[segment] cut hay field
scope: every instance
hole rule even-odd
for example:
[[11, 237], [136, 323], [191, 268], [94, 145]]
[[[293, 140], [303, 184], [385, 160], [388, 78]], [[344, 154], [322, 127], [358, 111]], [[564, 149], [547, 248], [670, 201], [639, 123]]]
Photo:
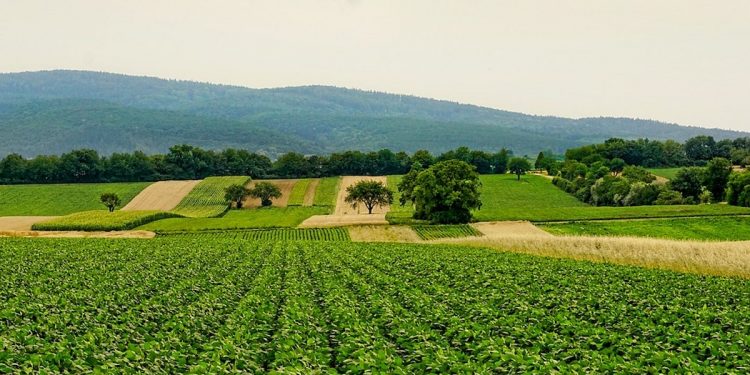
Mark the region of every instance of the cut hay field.
[[148, 186], [120, 210], [126, 211], [142, 211], [146, 210], [157, 211], [168, 211], [172, 210], [192, 191], [194, 187], [200, 183], [200, 180], [187, 180], [183, 181], [158, 181]]
[[641, 220], [594, 221], [544, 224], [539, 226], [550, 233], [557, 235], [613, 236], [645, 237], [690, 240], [725, 241], [750, 241], [750, 217], [701, 217], [699, 218], [681, 218]]
[[329, 212], [329, 207], [267, 207], [250, 209], [231, 210], [221, 217], [211, 218], [175, 218], [156, 221], [145, 225], [137, 229], [162, 232], [167, 231], [185, 231], [247, 229], [256, 228], [295, 227], [313, 215], [323, 215]]
[[378, 244], [319, 242], [250, 241], [243, 239], [165, 237], [148, 240], [54, 239], [0, 239], [0, 299], [3, 303], [0, 371], [10, 373], [106, 373], [113, 369], [126, 373], [428, 373], [743, 373], [750, 366], [747, 339], [750, 328], [750, 281], [547, 258], [450, 245]]
[[234, 184], [243, 185], [249, 180], [249, 177], [243, 176], [227, 176], [225, 177], [209, 177], [203, 180], [194, 187], [180, 202], [172, 212], [184, 217], [213, 217], [221, 215], [228, 210], [228, 206], [224, 198], [224, 189], [229, 186]]
[[[535, 222], [547, 222], [577, 220], [591, 220], [709, 216], [750, 215], [750, 208], [725, 205], [690, 205], [615, 207], [596, 207], [585, 204], [556, 187], [545, 177], [533, 175], [524, 175], [519, 183], [514, 175], [481, 175], [480, 179], [482, 183], [481, 195], [482, 205], [481, 209], [473, 212], [475, 221], [510, 221], [525, 220]], [[395, 203], [387, 217], [390, 223], [411, 223], [412, 207], [400, 207]], [[400, 177], [391, 175], [388, 184], [393, 186]]]
[[152, 183], [148, 182], [137, 182], [135, 183], [103, 183], [81, 184], [52, 184], [30, 185], [0, 185], [0, 216], [54, 216], [65, 215], [76, 212], [91, 210], [106, 210], [99, 200], [101, 194], [107, 192], [116, 193], [121, 199], [123, 207], [146, 187]]

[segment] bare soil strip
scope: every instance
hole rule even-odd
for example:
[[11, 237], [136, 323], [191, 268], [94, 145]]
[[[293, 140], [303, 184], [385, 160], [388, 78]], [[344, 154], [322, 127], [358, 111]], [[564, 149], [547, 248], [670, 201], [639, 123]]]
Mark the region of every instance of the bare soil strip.
[[148, 231], [123, 231], [101, 232], [64, 231], [0, 231], [0, 237], [21, 237], [44, 238], [132, 238], [149, 239], [155, 237], [155, 233]]
[[302, 222], [299, 226], [300, 228], [323, 227], [352, 226], [350, 225], [387, 225], [388, 223], [385, 218], [385, 214], [364, 214], [360, 215], [314, 215]]
[[[272, 200], [272, 206], [277, 207], [287, 207], [291, 192], [298, 179], [279, 179], [277, 180], [254, 180], [247, 184], [247, 188], [253, 188], [258, 182], [270, 182], [280, 189], [282, 194], [280, 198]], [[243, 208], [256, 208], [261, 206], [261, 202], [259, 198], [247, 197], [243, 202]]]
[[[351, 186], [361, 181], [365, 181], [370, 180], [382, 182], [385, 185], [387, 185], [387, 176], [343, 176], [339, 192], [337, 198], [335, 213], [334, 215], [354, 215], [367, 214], [367, 208], [360, 204], [355, 207], [345, 201], [347, 193], [346, 189]], [[373, 210], [373, 214], [384, 214], [388, 212], [391, 206], [385, 206], [383, 207], [375, 207]]]
[[33, 224], [57, 218], [56, 216], [9, 216], [7, 217], [0, 217], [0, 231], [30, 231]]
[[486, 238], [519, 237], [517, 236], [529, 236], [552, 237], [552, 235], [527, 221], [500, 221], [496, 222], [483, 222], [470, 224], [476, 229], [485, 235]]
[[149, 210], [168, 211], [174, 209], [182, 200], [201, 180], [188, 180], [186, 181], [162, 181], [156, 182], [148, 186], [127, 204], [122, 210], [126, 211], [145, 210]]
[[314, 202], [315, 195], [317, 190], [317, 188], [320, 182], [320, 179], [312, 179], [309, 184], [305, 193], [305, 195], [303, 201], [303, 206], [313, 206]]
[[369, 225], [367, 226], [353, 226], [348, 228], [351, 240], [355, 242], [401, 242], [406, 243], [423, 242], [417, 234], [411, 227], [405, 226], [370, 225]]

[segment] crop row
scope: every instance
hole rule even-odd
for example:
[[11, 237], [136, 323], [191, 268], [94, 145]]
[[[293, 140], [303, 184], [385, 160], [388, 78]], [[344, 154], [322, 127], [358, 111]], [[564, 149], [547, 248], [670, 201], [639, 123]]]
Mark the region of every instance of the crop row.
[[119, 211], [109, 212], [105, 210], [98, 210], [94, 211], [86, 211], [72, 214], [47, 221], [37, 223], [32, 226], [32, 230], [51, 231], [101, 231], [128, 230], [158, 220], [168, 218], [179, 217], [176, 214], [162, 211]]
[[0, 369], [0, 373], [36, 372], [255, 373], [273, 372], [304, 373], [585, 373], [745, 372], [750, 364], [750, 282], [746, 281], [545, 258], [445, 245], [384, 244], [264, 241], [250, 242], [235, 239], [168, 237], [147, 241], [51, 239], [0, 239]]
[[430, 240], [446, 238], [456, 238], [478, 236], [482, 236], [482, 233], [470, 225], [466, 224], [462, 225], [416, 225], [412, 227], [422, 240]]
[[177, 236], [185, 238], [219, 238], [249, 240], [255, 241], [268, 240], [311, 241], [350, 241], [349, 232], [344, 228], [281, 228], [279, 229], [263, 229], [241, 230], [204, 231], [188, 232], [160, 232], [159, 236], [165, 236], [172, 237]]
[[228, 176], [226, 177], [209, 177], [203, 180], [193, 188], [174, 209], [173, 212], [185, 217], [212, 217], [219, 216], [227, 211], [229, 207], [224, 198], [225, 193], [224, 189], [229, 186], [235, 184], [244, 185], [250, 178], [243, 176]]

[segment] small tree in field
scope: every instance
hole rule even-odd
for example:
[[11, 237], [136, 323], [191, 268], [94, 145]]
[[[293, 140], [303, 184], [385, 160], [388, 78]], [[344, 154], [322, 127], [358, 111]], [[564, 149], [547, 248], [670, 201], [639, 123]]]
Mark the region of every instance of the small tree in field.
[[246, 196], [249, 195], [249, 190], [242, 185], [237, 184], [233, 184], [225, 188], [225, 201], [229, 203], [230, 209], [233, 203], [237, 209], [241, 209], [243, 205], [243, 202]]
[[121, 201], [118, 195], [114, 193], [103, 193], [100, 197], [100, 201], [108, 208], [109, 212], [113, 212], [117, 206], [121, 205]]
[[347, 195], [345, 199], [346, 202], [352, 204], [353, 209], [360, 203], [364, 204], [368, 210], [368, 214], [371, 214], [375, 206], [381, 206], [388, 205], [393, 203], [393, 192], [386, 187], [382, 182], [369, 180], [363, 180], [347, 188]]
[[520, 180], [521, 176], [527, 172], [532, 168], [528, 160], [524, 158], [512, 158], [509, 163], [509, 170], [513, 173], [517, 175], [517, 180], [521, 181]]
[[281, 197], [281, 192], [279, 188], [275, 185], [271, 183], [267, 182], [258, 182], [249, 192], [250, 196], [261, 199], [261, 205], [264, 207], [270, 206], [272, 203], [272, 199], [276, 199]]

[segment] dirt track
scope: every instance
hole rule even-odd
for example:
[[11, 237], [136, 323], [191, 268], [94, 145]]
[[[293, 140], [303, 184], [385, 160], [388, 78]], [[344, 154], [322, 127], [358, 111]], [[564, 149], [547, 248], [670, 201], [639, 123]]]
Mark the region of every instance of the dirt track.
[[[277, 207], [287, 207], [289, 198], [292, 190], [298, 179], [280, 179], [278, 180], [255, 180], [248, 183], [247, 188], [252, 188], [259, 182], [269, 182], [278, 187], [281, 191], [281, 197], [277, 199], [272, 199], [272, 206]], [[261, 202], [259, 198], [247, 197], [243, 202], [243, 208], [252, 208], [261, 207]]]
[[[372, 180], [381, 182], [387, 186], [387, 177], [383, 176], [344, 176], [342, 179], [340, 189], [337, 198], [335, 211], [334, 215], [356, 215], [367, 214], [367, 208], [360, 204], [355, 208], [345, 201], [347, 193], [346, 189], [351, 186], [361, 181]], [[389, 206], [380, 207], [376, 206], [373, 210], [373, 214], [384, 214], [388, 212], [390, 208]]]
[[31, 230], [32, 225], [39, 222], [45, 221], [56, 218], [55, 216], [10, 216], [6, 217], [0, 217], [0, 231], [27, 231]]
[[174, 209], [179, 203], [201, 180], [189, 180], [187, 181], [162, 181], [156, 182], [148, 186], [127, 204], [122, 210], [126, 211], [143, 210], [153, 210], [168, 211]]
[[319, 185], [320, 181], [320, 179], [312, 179], [309, 184], [304, 197], [303, 202], [303, 206], [311, 206], [314, 204], [314, 200], [318, 185]]

